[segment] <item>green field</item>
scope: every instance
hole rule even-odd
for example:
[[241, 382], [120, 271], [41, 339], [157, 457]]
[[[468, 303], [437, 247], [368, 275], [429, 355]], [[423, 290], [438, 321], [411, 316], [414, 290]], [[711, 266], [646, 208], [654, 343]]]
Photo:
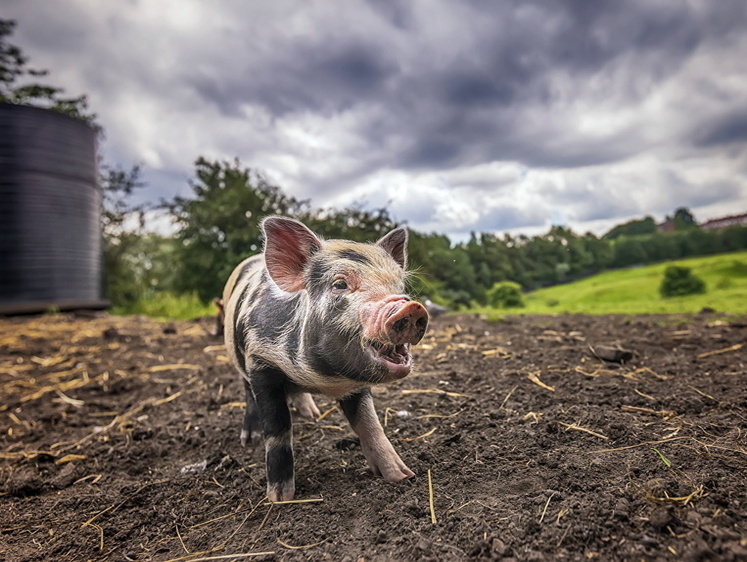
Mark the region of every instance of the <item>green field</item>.
[[[618, 313], [631, 314], [672, 313], [696, 313], [707, 306], [722, 314], [747, 314], [747, 252], [743, 251], [712, 256], [680, 260], [649, 266], [605, 272], [580, 281], [539, 290], [524, 295], [526, 307], [510, 309], [478, 309], [491, 315], [520, 314], [553, 314], [568, 313], [601, 314]], [[664, 299], [660, 296], [659, 289], [666, 267], [672, 264], [691, 268], [693, 273], [705, 281], [708, 290], [705, 294]]]

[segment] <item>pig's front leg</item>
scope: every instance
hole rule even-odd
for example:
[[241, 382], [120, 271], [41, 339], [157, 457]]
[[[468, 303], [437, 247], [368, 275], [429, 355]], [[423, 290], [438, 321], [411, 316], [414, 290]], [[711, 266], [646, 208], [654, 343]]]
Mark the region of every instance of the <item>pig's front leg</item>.
[[280, 371], [267, 367], [261, 367], [250, 372], [251, 385], [254, 395], [264, 435], [267, 485], [267, 496], [270, 501], [283, 501], [292, 500], [295, 493], [294, 470], [294, 460], [292, 446], [292, 423], [284, 383], [285, 375]]
[[352, 427], [360, 439], [362, 450], [374, 474], [382, 476], [389, 482], [397, 482], [414, 475], [401, 459], [384, 433], [374, 407], [370, 389], [366, 388], [339, 401], [341, 407]]

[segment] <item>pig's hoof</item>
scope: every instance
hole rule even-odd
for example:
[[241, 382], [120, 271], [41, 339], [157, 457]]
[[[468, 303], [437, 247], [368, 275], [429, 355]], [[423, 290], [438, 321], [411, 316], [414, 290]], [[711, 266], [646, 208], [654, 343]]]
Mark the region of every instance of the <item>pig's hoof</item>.
[[240, 439], [242, 447], [246, 447], [250, 445], [255, 448], [260, 442], [262, 438], [262, 433], [258, 431], [243, 429], [242, 430], [240, 435]]
[[316, 420], [321, 414], [312, 397], [309, 393], [300, 393], [291, 397], [290, 402], [296, 409], [302, 417], [312, 420]]
[[382, 471], [382, 475], [386, 481], [394, 483], [399, 482], [407, 478], [414, 476], [414, 472], [409, 469], [406, 465], [402, 464], [399, 466], [391, 468], [384, 471]]
[[267, 494], [268, 500], [272, 502], [287, 501], [293, 500], [295, 493], [295, 483], [292, 479], [291, 481], [276, 483], [268, 483], [267, 488]]
[[398, 456], [387, 459], [381, 459], [385, 462], [373, 463], [369, 462], [369, 465], [375, 475], [383, 477], [386, 481], [395, 483], [410, 477], [414, 476], [414, 472], [410, 470]]

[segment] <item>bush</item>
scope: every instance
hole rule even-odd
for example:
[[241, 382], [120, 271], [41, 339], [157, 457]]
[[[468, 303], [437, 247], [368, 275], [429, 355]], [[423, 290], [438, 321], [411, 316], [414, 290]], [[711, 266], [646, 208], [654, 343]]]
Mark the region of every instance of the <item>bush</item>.
[[116, 306], [112, 308], [111, 313], [117, 315], [141, 314], [153, 317], [160, 318], [189, 320], [204, 316], [212, 316], [217, 312], [212, 304], [203, 304], [196, 292], [181, 294], [175, 294], [170, 292], [156, 291], [144, 296], [124, 306]]
[[521, 285], [514, 282], [506, 281], [494, 284], [492, 288], [488, 291], [488, 301], [489, 305], [495, 308], [512, 308], [523, 307], [524, 305]]
[[665, 298], [697, 294], [702, 294], [706, 292], [706, 286], [704, 281], [693, 274], [690, 268], [671, 265], [667, 267], [659, 290], [661, 295]]

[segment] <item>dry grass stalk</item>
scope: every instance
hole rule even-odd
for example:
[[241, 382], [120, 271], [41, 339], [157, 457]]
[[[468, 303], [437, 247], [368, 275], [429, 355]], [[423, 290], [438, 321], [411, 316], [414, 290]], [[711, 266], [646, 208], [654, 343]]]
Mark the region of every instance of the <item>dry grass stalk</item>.
[[649, 374], [660, 380], [668, 380], [671, 378], [668, 376], [659, 374], [647, 367], [641, 367], [634, 370], [632, 374]]
[[296, 504], [313, 503], [324, 502], [324, 498], [319, 498], [299, 499], [293, 500], [289, 500], [273, 502], [268, 500], [268, 501], [262, 503], [262, 505], [281, 505]]
[[437, 521], [434, 504], [434, 497], [432, 479], [431, 470], [427, 468], [427, 475], [429, 495], [429, 504], [431, 523], [435, 525]]
[[672, 497], [664, 490], [664, 496], [660, 497], [651, 495], [650, 499], [660, 502], [677, 503], [682, 504], [682, 506], [686, 506], [693, 500], [702, 498], [708, 495], [705, 490], [703, 485], [698, 485], [691, 493], [686, 496], [678, 497]]
[[743, 343], [739, 343], [732, 346], [725, 348], [708, 352], [702, 353], [695, 357], [699, 359], [709, 357], [711, 356], [738, 350], [742, 348], [744, 345]]
[[620, 410], [633, 413], [643, 413], [661, 416], [663, 419], [667, 420], [677, 416], [677, 412], [666, 410], [654, 410], [649, 408], [632, 406], [628, 405], [622, 405]]
[[510, 357], [511, 353], [502, 347], [498, 347], [494, 349], [486, 350], [481, 352], [483, 356], [488, 357], [498, 356], [501, 358]]
[[410, 442], [422, 439], [427, 437], [431, 435], [435, 432], [437, 428], [435, 427], [429, 431], [419, 436], [411, 438], [404, 438], [400, 439], [400, 441], [405, 442]]
[[531, 411], [533, 412], [529, 412], [522, 417], [522, 421], [534, 420], [534, 424], [535, 423], [539, 422], [544, 415], [544, 413], [540, 412], [535, 412]]
[[164, 365], [157, 365], [149, 368], [149, 372], [159, 372], [171, 370], [202, 370], [202, 367], [196, 365], [186, 364], [168, 364]]
[[216, 550], [212, 550], [210, 551], [205, 551], [167, 560], [164, 562], [205, 562], [215, 560], [224, 560], [274, 555], [276, 551], [270, 551], [230, 554], [204, 557], [203, 554], [208, 554]]
[[530, 381], [539, 386], [545, 389], [550, 391], [555, 392], [555, 388], [546, 384], [539, 379], [539, 372], [528, 373], [527, 377]]
[[294, 550], [300, 550], [309, 549], [321, 545], [326, 541], [323, 540], [313, 544], [305, 545], [294, 546], [286, 543], [280, 539], [276, 539], [278, 544], [286, 548]]
[[706, 397], [715, 402], [719, 401], [712, 396], [708, 394], [703, 392], [696, 388], [692, 386], [688, 386], [689, 388], [702, 396]]
[[200, 523], [191, 526], [190, 529], [194, 529], [200, 527], [235, 516], [248, 511], [250, 515], [254, 513], [263, 503], [258, 503], [252, 507], [247, 510], [238, 510], [216, 518]]
[[579, 373], [591, 378], [597, 378], [603, 374], [612, 375], [620, 374], [618, 372], [606, 369], [597, 368], [592, 372], [588, 372], [583, 369], [579, 366], [578, 366], [573, 370]]
[[66, 463], [78, 460], [83, 460], [87, 458], [87, 456], [83, 455], [72, 454], [68, 454], [63, 457], [59, 458], [54, 461], [54, 464], [59, 466]]
[[557, 492], [553, 491], [546, 501], [545, 505], [539, 520], [539, 524], [543, 524], [542, 523], [544, 519], [550, 502], [553, 497], [556, 493]]
[[93, 474], [86, 476], [79, 479], [74, 482], [74, 485], [77, 484], [89, 481], [90, 479], [91, 483], [91, 484], [95, 484], [99, 481], [100, 481], [103, 476], [102, 474]]
[[223, 403], [220, 407], [221, 409], [234, 408], [245, 408], [246, 406], [246, 402], [242, 401], [233, 401], [235, 402], [231, 402], [224, 404]]
[[516, 390], [517, 386], [515, 384], [515, 386], [511, 388], [504, 399], [499, 408], [504, 408], [507, 402], [515, 390]]
[[453, 392], [446, 391], [439, 389], [414, 389], [412, 390], [402, 390], [401, 393], [406, 395], [413, 394], [436, 394], [443, 395], [451, 397], [461, 397], [470, 398], [470, 396], [465, 394]]
[[588, 454], [604, 453], [615, 452], [632, 449], [645, 446], [654, 445], [671, 442], [684, 439], [694, 439], [688, 436], [680, 436], [667, 439], [654, 441], [648, 441], [633, 445], [625, 446], [616, 448], [591, 451], [588, 452]]
[[464, 410], [460, 410], [454, 413], [446, 415], [442, 414], [426, 414], [419, 416], [415, 417], [415, 419], [420, 419], [439, 418], [446, 419], [455, 417], [465, 411]]
[[82, 528], [89, 526], [94, 528], [98, 530], [99, 534], [99, 552], [103, 552], [105, 547], [104, 544], [104, 532], [102, 527], [93, 523], [87, 522], [82, 525]]
[[651, 401], [656, 401], [656, 397], [655, 399], [654, 397], [644, 393], [634, 388], [633, 391], [640, 396], [645, 398]]
[[571, 424], [567, 424], [563, 422], [558, 422], [566, 428], [566, 431], [573, 430], [582, 432], [587, 433], [593, 436], [606, 440], [608, 440], [608, 437], [587, 428], [580, 426], [575, 423]]
[[333, 406], [327, 410], [319, 416], [316, 420], [318, 422], [323, 420], [338, 408], [336, 406]]
[[175, 527], [176, 533], [182, 547], [186, 554], [190, 554], [189, 550], [186, 546], [183, 540], [179, 531], [178, 524]]

